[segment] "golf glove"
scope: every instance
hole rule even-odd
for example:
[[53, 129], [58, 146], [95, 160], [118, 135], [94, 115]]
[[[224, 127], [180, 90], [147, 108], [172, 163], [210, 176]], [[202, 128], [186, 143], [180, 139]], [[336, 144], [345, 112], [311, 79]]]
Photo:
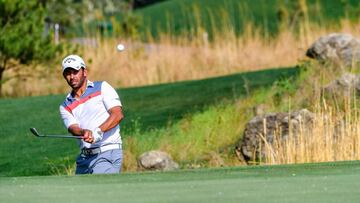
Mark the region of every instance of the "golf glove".
[[98, 141], [102, 140], [103, 136], [104, 133], [102, 132], [100, 128], [96, 128], [93, 132], [92, 130], [92, 134], [94, 138], [94, 143], [98, 142]]

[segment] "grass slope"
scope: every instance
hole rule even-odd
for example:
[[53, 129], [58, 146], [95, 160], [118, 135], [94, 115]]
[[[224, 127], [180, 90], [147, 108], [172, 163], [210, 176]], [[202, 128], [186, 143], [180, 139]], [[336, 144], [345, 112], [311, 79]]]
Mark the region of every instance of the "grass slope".
[[[296, 13], [298, 1], [268, 0], [242, 0], [244, 1], [232, 0], [221, 1], [217, 0], [172, 0], [156, 4], [136, 11], [144, 20], [143, 30], [150, 30], [154, 37], [163, 32], [177, 34], [185, 31], [189, 32], [193, 32], [201, 27], [206, 29], [210, 36], [213, 31], [217, 31], [222, 28], [230, 25], [234, 29], [236, 33], [240, 33], [245, 30], [245, 26], [250, 23], [261, 29], [267, 34], [274, 34], [278, 31], [280, 22], [279, 19], [279, 9], [282, 8], [288, 12], [289, 18]], [[360, 8], [360, 2], [357, 0], [321, 0], [317, 1], [307, 0], [309, 20], [312, 22], [317, 22], [322, 26], [326, 25], [328, 26], [339, 23], [341, 18], [346, 17], [353, 20], [358, 20], [358, 12]]]
[[358, 191], [360, 184], [360, 162], [347, 162], [278, 166], [246, 167], [193, 170], [158, 173], [126, 173], [121, 175], [83, 176], [65, 176], [0, 178], [0, 201], [9, 203], [16, 202], [77, 202], [86, 200], [86, 202], [193, 202], [306, 202], [358, 202], [360, 195]]
[[[64, 171], [71, 165], [78, 151], [76, 144], [73, 140], [55, 139], [38, 139], [31, 135], [28, 128], [35, 127], [42, 133], [51, 134], [67, 134], [59, 115], [58, 107], [66, 95], [51, 95], [47, 96], [13, 99], [0, 99], [0, 176], [46, 175], [55, 173], [62, 166]], [[200, 110], [205, 107], [227, 99], [232, 100], [246, 95], [246, 91], [251, 91], [258, 88], [270, 86], [276, 81], [282, 78], [288, 78], [297, 74], [299, 70], [294, 68], [278, 69], [238, 74], [196, 81], [190, 81], [168, 84], [119, 90], [123, 103], [126, 117], [122, 125], [122, 136], [126, 137], [131, 130], [140, 130], [138, 126], [134, 129], [132, 121], [136, 120], [142, 126], [142, 130], [164, 126], [170, 121], [174, 122], [183, 116]]]
[[232, 100], [247, 96], [247, 93], [259, 88], [264, 88], [269, 87], [276, 81], [296, 76], [300, 70], [296, 68], [286, 68], [282, 69], [276, 69], [242, 73], [219, 77], [200, 80], [179, 82], [174, 83], [125, 89], [120, 91], [126, 114], [128, 117], [126, 122], [133, 120], [137, 120], [142, 124], [142, 128], [148, 128], [161, 127], [167, 124], [168, 121], [175, 121], [183, 117], [184, 115], [193, 113], [202, 109], [207, 106], [219, 103], [225, 100]]

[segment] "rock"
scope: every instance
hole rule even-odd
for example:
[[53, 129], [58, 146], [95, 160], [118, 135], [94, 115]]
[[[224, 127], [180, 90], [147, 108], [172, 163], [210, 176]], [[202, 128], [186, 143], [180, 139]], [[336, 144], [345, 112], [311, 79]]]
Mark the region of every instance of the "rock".
[[328, 61], [337, 64], [342, 64], [347, 66], [351, 66], [354, 63], [360, 62], [360, 39], [355, 39], [352, 35], [348, 34], [338, 33], [333, 33], [328, 35], [320, 37], [317, 41], [315, 41], [307, 51], [306, 54], [308, 57], [316, 59], [322, 62]]
[[[276, 113], [269, 113], [262, 115], [258, 115], [248, 122], [245, 128], [242, 138], [236, 147], [236, 153], [242, 162], [244, 159], [246, 162], [260, 159], [264, 160], [266, 151], [264, 145], [265, 147], [265, 139], [268, 144], [272, 145], [275, 138], [275, 133], [281, 140], [285, 140], [290, 136], [289, 130], [291, 129], [292, 135], [296, 138], [300, 132], [300, 127], [302, 131], [311, 129], [312, 122], [314, 118], [314, 114], [306, 109], [302, 109], [302, 110], [289, 113], [280, 112]], [[302, 128], [301, 126], [306, 126]]]
[[339, 78], [331, 82], [327, 85], [324, 88], [324, 93], [332, 97], [339, 98], [339, 100], [341, 100], [345, 97], [352, 98], [354, 91], [358, 96], [360, 92], [360, 75], [357, 75], [349, 73], [345, 73]]
[[138, 168], [141, 170], [161, 170], [165, 171], [178, 169], [179, 165], [174, 161], [172, 159], [167, 153], [161, 151], [157, 151], [153, 150], [153, 151], [146, 152], [141, 155], [138, 159]]

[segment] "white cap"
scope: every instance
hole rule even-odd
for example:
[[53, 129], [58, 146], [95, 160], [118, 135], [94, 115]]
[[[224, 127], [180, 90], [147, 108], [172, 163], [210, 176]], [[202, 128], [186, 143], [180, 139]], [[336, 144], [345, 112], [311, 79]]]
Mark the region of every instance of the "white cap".
[[76, 70], [79, 70], [81, 68], [86, 68], [85, 62], [84, 61], [80, 56], [76, 55], [70, 55], [66, 57], [65, 57], [62, 62], [62, 67], [63, 71], [68, 68], [72, 68]]

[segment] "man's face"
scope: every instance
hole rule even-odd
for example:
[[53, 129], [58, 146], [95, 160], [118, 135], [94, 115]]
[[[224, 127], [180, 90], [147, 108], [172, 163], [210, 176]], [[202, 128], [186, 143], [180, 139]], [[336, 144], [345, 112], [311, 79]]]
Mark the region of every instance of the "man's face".
[[72, 89], [77, 89], [81, 87], [84, 83], [86, 80], [87, 72], [85, 69], [81, 68], [80, 70], [76, 70], [71, 68], [68, 68], [64, 70], [63, 75], [70, 87], [71, 85]]

